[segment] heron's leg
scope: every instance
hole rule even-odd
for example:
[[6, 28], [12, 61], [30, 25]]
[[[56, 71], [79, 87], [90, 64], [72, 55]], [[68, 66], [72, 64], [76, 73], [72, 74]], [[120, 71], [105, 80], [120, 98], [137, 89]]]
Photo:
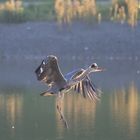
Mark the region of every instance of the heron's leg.
[[64, 95], [63, 94], [59, 92], [58, 94], [57, 101], [57, 109], [60, 115], [61, 119], [65, 118], [62, 116], [64, 116], [62, 112], [61, 113], [62, 108], [61, 110], [63, 98]]
[[57, 108], [59, 115], [60, 113], [60, 118], [63, 122], [66, 128], [68, 128], [68, 125], [63, 113], [61, 107], [62, 107], [62, 103], [64, 95], [64, 94], [59, 92], [58, 94], [57, 101]]

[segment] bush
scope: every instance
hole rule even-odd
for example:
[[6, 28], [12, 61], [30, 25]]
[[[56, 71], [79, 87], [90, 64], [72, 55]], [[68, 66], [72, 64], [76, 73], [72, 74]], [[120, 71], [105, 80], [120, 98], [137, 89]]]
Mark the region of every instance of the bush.
[[28, 7], [24, 8], [25, 13], [27, 20], [32, 20], [30, 21], [35, 20], [51, 20], [55, 18], [55, 15], [53, 5], [43, 4], [39, 4], [41, 5], [29, 5]]
[[3, 11], [1, 11], [0, 16], [0, 20], [1, 22], [12, 23], [10, 22], [15, 23], [22, 22], [26, 21], [26, 16], [24, 12], [11, 11], [5, 10]]

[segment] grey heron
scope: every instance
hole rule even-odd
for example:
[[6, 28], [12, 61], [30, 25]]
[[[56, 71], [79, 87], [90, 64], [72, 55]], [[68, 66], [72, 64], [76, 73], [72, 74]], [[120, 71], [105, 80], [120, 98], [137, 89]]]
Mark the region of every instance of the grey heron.
[[94, 101], [95, 101], [99, 100], [100, 96], [100, 95], [97, 88], [95, 86], [91, 81], [89, 77], [89, 74], [93, 72], [98, 72], [103, 71], [103, 69], [98, 67], [99, 66], [95, 63], [91, 64], [88, 68], [84, 69], [78, 69], [71, 72], [65, 75], [62, 74], [58, 64], [58, 60], [56, 56], [50, 55], [45, 59], [43, 60], [39, 66], [35, 71], [36, 75], [38, 80], [43, 82], [47, 84], [49, 88], [48, 89], [46, 92], [41, 93], [42, 97], [43, 96], [57, 95], [58, 99], [57, 109], [60, 114], [61, 118], [64, 122], [67, 127], [67, 122], [65, 121], [64, 116], [61, 111], [61, 106], [58, 104], [62, 101], [59, 99], [62, 99], [65, 92], [70, 91], [68, 90], [73, 90], [77, 93], [81, 93], [83, 96], [85, 98], [90, 97], [88, 98]]

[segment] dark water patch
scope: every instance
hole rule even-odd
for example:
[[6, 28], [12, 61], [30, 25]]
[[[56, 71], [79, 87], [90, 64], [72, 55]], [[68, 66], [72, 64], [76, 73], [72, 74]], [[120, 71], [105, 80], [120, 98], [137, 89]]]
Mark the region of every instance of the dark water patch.
[[58, 56], [64, 55], [64, 57], [78, 54], [83, 56], [104, 57], [108, 56], [119, 57], [129, 57], [140, 56], [139, 45], [140, 44], [139, 39], [140, 34], [139, 25], [134, 29], [132, 29], [128, 26], [117, 23], [116, 24], [109, 22], [103, 22], [102, 24], [94, 26], [90, 26], [86, 24], [82, 23], [75, 23], [68, 28], [67, 25], [65, 29], [63, 26], [60, 30], [56, 23], [42, 22], [39, 23], [28, 23], [17, 25], [0, 25], [0, 31], [1, 29], [0, 38], [0, 48], [3, 57], [15, 56], [19, 57], [19, 56], [23, 57], [30, 56], [45, 56], [49, 54], [54, 54]]

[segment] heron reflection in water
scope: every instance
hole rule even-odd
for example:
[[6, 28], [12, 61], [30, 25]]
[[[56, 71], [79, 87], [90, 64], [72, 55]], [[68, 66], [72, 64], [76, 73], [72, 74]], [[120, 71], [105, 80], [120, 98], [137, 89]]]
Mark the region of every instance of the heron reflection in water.
[[91, 81], [89, 77], [89, 74], [93, 72], [98, 72], [103, 71], [103, 69], [98, 67], [99, 66], [95, 63], [91, 64], [88, 68], [84, 69], [78, 69], [71, 72], [65, 75], [62, 74], [59, 67], [57, 57], [52, 55], [49, 55], [47, 58], [42, 61], [40, 65], [35, 71], [38, 80], [43, 82], [47, 84], [49, 88], [46, 92], [40, 94], [43, 96], [57, 95], [57, 109], [59, 113], [62, 120], [67, 128], [68, 128], [68, 125], [61, 110], [61, 106], [62, 100], [64, 96], [64, 93], [69, 92], [67, 91], [72, 90], [76, 92], [74, 93], [81, 93], [83, 96], [85, 98], [90, 97], [88, 98], [94, 101], [94, 102], [100, 99], [100, 92]]

